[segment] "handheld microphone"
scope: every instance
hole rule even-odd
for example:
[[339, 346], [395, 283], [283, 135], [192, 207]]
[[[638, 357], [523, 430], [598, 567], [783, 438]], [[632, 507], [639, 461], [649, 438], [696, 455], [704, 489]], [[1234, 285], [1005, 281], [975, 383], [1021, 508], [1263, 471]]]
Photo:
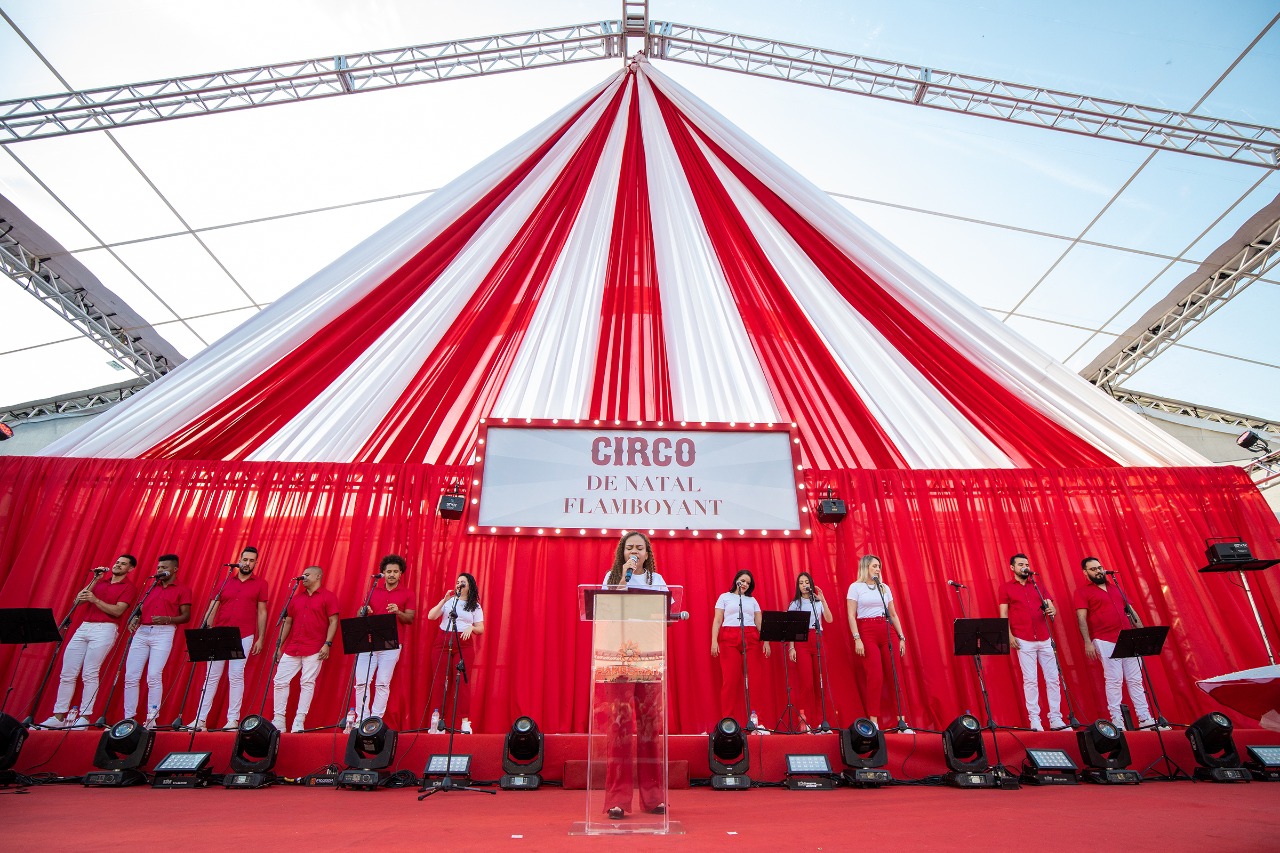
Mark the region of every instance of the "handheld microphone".
[[104, 567], [95, 567], [92, 571], [95, 577], [99, 576], [107, 572], [109, 570]]
[[222, 567], [239, 568], [241, 564], [238, 562], [234, 562], [232, 563], [227, 563], [221, 564]]
[[384, 577], [384, 573], [380, 572], [370, 575], [374, 579], [380, 579]]
[[297, 582], [303, 581], [305, 580], [305, 576], [297, 576], [292, 579], [292, 581]]
[[628, 566], [625, 575], [625, 581], [629, 583], [633, 575], [635, 567], [638, 563], [638, 558], [636, 554], [633, 554], [628, 557]]
[[966, 586], [957, 582], [953, 580], [948, 580], [947, 583], [953, 587], [958, 589], [962, 589], [967, 588]]

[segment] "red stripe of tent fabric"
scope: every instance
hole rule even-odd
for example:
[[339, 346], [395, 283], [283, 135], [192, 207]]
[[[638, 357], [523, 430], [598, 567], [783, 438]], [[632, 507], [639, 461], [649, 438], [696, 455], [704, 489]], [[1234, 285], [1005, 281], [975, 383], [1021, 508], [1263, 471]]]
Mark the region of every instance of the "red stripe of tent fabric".
[[[633, 96], [629, 106], [627, 136], [624, 149], [603, 293], [595, 378], [588, 413], [593, 417], [627, 420], [668, 421], [672, 418], [670, 383], [662, 321], [661, 302], [655, 263], [652, 222], [638, 98]], [[634, 73], [629, 78], [634, 87]]]
[[494, 212], [590, 106], [588, 102], [481, 199], [385, 281], [319, 332], [300, 342], [297, 347], [229, 397], [198, 416], [141, 455], [145, 458], [244, 459], [299, 413], [318, 394], [333, 383], [342, 372], [416, 302], [486, 223]]
[[762, 365], [773, 395], [786, 417], [798, 422], [807, 464], [816, 467], [909, 468], [908, 464], [849, 381], [767, 257], [685, 125], [684, 117], [667, 98], [657, 99], [678, 156], [745, 327]]
[[[741, 164], [735, 161], [694, 124], [693, 130], [778, 221], [837, 290], [924, 376], [966, 417], [1020, 467], [1113, 467], [1119, 463], [1027, 402], [951, 345], [848, 257], [821, 232]], [[662, 104], [668, 100], [655, 89]]]
[[562, 253], [589, 188], [613, 124], [619, 114], [624, 88], [619, 86], [605, 112], [521, 228], [508, 249], [486, 277], [381, 423], [357, 455], [355, 461], [435, 462], [461, 464], [471, 457], [478, 435], [477, 416], [491, 411], [521, 344], [539, 298]]

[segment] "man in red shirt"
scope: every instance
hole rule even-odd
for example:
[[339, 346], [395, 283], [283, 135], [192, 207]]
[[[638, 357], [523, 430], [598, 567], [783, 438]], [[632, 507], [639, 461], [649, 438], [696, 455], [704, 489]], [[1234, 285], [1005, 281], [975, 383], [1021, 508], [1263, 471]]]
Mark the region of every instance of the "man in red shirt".
[[311, 703], [316, 681], [322, 664], [328, 657], [338, 625], [338, 603], [333, 593], [321, 587], [323, 571], [319, 566], [312, 566], [303, 571], [303, 590], [290, 601], [281, 631], [280, 646], [281, 652], [274, 682], [274, 726], [284, 732], [290, 682], [301, 672], [299, 697], [291, 733], [302, 732], [305, 728], [305, 718]]
[[197, 730], [204, 729], [223, 671], [227, 671], [227, 729], [235, 729], [239, 723], [243, 699], [245, 670], [248, 658], [261, 653], [266, 632], [268, 589], [266, 582], [253, 574], [260, 555], [256, 547], [246, 546], [241, 553], [236, 573], [224, 583], [212, 604], [204, 622], [211, 627], [235, 627], [239, 629], [245, 657], [239, 660], [209, 662], [199, 708], [194, 725]]
[[149, 710], [145, 722], [146, 728], [154, 728], [163, 696], [163, 670], [171, 651], [177, 625], [189, 622], [192, 599], [191, 589], [177, 581], [179, 558], [175, 553], [159, 556], [155, 584], [141, 605], [141, 612], [129, 620], [128, 629], [134, 634], [129, 645], [125, 674], [123, 711], [125, 719], [135, 719], [139, 700], [139, 685], [144, 665], [147, 671]]
[[1121, 630], [1131, 627], [1143, 627], [1134, 609], [1125, 605], [1119, 590], [1107, 584], [1107, 573], [1099, 559], [1087, 556], [1080, 564], [1091, 584], [1077, 589], [1074, 598], [1080, 632], [1084, 641], [1086, 655], [1090, 660], [1101, 659], [1104, 671], [1107, 706], [1113, 725], [1124, 728], [1120, 707], [1123, 687], [1127, 687], [1130, 699], [1138, 715], [1140, 727], [1155, 726], [1146, 699], [1140, 664], [1136, 658], [1113, 659], [1111, 655]]
[[1066, 724], [1061, 715], [1061, 697], [1060, 674], [1050, 636], [1050, 618], [1056, 616], [1056, 609], [1051, 599], [1041, 600], [1040, 594], [1030, 581], [1032, 574], [1028, 556], [1019, 552], [1011, 557], [1009, 563], [1014, 578], [1000, 586], [998, 594], [1000, 617], [1009, 619], [1010, 645], [1016, 652], [1022, 674], [1024, 697], [1031, 729], [1038, 731], [1044, 730], [1040, 719], [1038, 667], [1043, 671], [1050, 729], [1064, 728]]
[[[367, 716], [383, 717], [388, 703], [390, 685], [401, 651], [397, 649], [358, 654], [356, 668], [356, 710], [361, 719]], [[415, 617], [415, 606], [412, 593], [401, 583], [406, 564], [404, 558], [394, 553], [381, 558], [379, 569], [386, 587], [372, 590], [369, 604], [359, 615], [395, 614], [398, 626], [411, 626]], [[368, 683], [377, 679], [372, 706], [368, 704]]]
[[[88, 588], [79, 592], [75, 598], [77, 609], [85, 614], [81, 623], [66, 646], [57, 695], [52, 716], [41, 725], [51, 728], [87, 727], [93, 718], [93, 707], [98, 695], [100, 667], [114, 643], [120, 622], [136, 595], [136, 589], [127, 576], [136, 567], [137, 559], [129, 554], [121, 554], [107, 574]], [[78, 677], [82, 683], [80, 715], [75, 719], [68, 719], [67, 715]]]

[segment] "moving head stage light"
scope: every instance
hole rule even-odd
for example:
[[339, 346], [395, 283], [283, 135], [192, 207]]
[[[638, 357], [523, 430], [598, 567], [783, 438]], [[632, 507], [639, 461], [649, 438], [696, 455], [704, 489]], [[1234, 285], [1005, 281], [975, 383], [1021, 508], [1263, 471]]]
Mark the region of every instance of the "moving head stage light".
[[712, 775], [711, 783], [714, 790], [745, 790], [751, 788], [751, 780], [746, 774], [750, 764], [748, 741], [737, 721], [730, 717], [722, 718], [708, 738], [708, 761]]
[[544, 738], [533, 719], [527, 716], [522, 716], [517, 719], [504, 739], [503, 769], [504, 773], [499, 782], [501, 788], [505, 790], [536, 790], [541, 783], [540, 771], [543, 767], [543, 752]]
[[873, 721], [867, 718], [859, 718], [847, 729], [841, 731], [840, 743], [842, 759], [847, 768], [843, 774], [846, 781], [855, 787], [875, 788], [893, 781], [890, 773], [883, 768], [887, 765], [888, 753], [884, 735]]
[[994, 773], [989, 772], [990, 765], [986, 754], [981, 725], [977, 719], [968, 713], [954, 719], [943, 732], [944, 757], [949, 770], [945, 777], [947, 783], [955, 787], [970, 788], [999, 787]]
[[149, 757], [154, 741], [155, 733], [133, 719], [126, 719], [103, 731], [92, 763], [97, 770], [84, 774], [83, 783], [85, 787], [122, 787], [147, 782], [147, 775], [138, 768], [144, 765]]
[[1138, 784], [1141, 780], [1141, 774], [1129, 768], [1131, 758], [1124, 732], [1106, 720], [1098, 720], [1086, 729], [1076, 733], [1079, 750], [1085, 766], [1083, 777], [1088, 781], [1100, 784]]
[[1211, 712], [1192, 723], [1185, 732], [1191, 746], [1193, 755], [1198, 765], [1193, 774], [1195, 779], [1219, 782], [1251, 782], [1252, 774], [1242, 766], [1241, 758], [1232, 738], [1233, 727], [1230, 719], [1220, 712]]
[[278, 780], [273, 770], [279, 748], [280, 734], [269, 719], [259, 715], [251, 715], [243, 720], [238, 727], [230, 759], [231, 773], [224, 776], [222, 783], [225, 788], [258, 788], [268, 786]]
[[338, 787], [366, 790], [373, 790], [385, 783], [390, 774], [383, 772], [393, 761], [398, 736], [398, 732], [389, 728], [380, 717], [372, 716], [365, 719], [350, 733], [346, 750], [345, 760], [348, 767], [339, 774], [337, 780]]

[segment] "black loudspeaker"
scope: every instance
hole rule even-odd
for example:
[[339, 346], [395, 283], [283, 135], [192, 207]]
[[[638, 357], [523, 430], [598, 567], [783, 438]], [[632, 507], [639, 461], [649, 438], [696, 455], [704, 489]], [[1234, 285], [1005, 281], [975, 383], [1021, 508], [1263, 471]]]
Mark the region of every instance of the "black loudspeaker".
[[847, 513], [845, 502], [839, 499], [826, 499], [819, 502], [817, 514], [819, 521], [825, 523], [839, 523], [846, 517]]
[[465, 509], [465, 496], [461, 495], [446, 494], [441, 496], [438, 505], [439, 514], [446, 519], [456, 520], [461, 518]]
[[1239, 563], [1252, 561], [1253, 557], [1247, 543], [1241, 542], [1222, 542], [1210, 545], [1206, 552], [1206, 556], [1210, 563]]

